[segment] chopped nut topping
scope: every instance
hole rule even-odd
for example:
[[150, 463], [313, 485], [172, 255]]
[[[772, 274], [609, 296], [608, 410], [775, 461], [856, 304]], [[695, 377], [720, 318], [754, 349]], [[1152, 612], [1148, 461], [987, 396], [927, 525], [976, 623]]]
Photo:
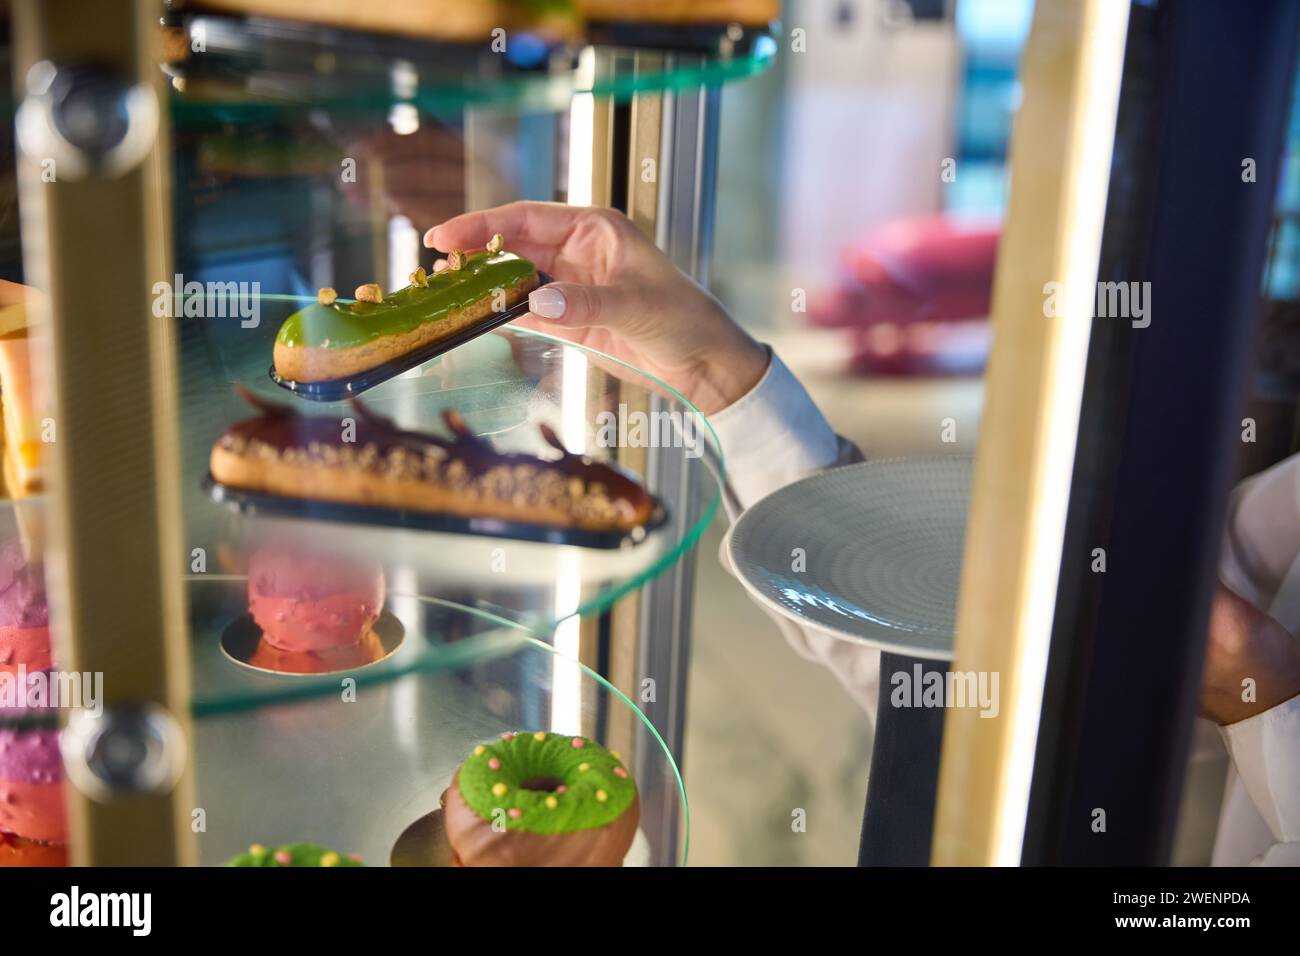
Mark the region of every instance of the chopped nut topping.
[[493, 235], [486, 245], [486, 249], [490, 254], [495, 255], [501, 252], [504, 246], [504, 239], [502, 234], [498, 233]]
[[279, 451], [273, 446], [259, 440], [254, 440], [250, 442], [248, 450], [249, 454], [257, 458], [273, 462], [279, 460]]
[[398, 480], [419, 480], [422, 476], [422, 460], [420, 456], [404, 448], [396, 448], [389, 451], [386, 462], [382, 466], [384, 474]]
[[441, 474], [440, 464], [445, 457], [445, 453], [440, 449], [432, 448], [426, 449], [423, 459], [423, 473], [428, 480], [437, 482], [436, 481], [440, 480]]
[[454, 271], [459, 271], [465, 267], [467, 260], [465, 253], [458, 249], [451, 252], [448, 257], [448, 268]]
[[410, 274], [409, 281], [411, 285], [423, 288], [428, 287], [428, 279], [426, 271], [423, 267], [417, 267], [417, 269]]
[[445, 479], [448, 485], [455, 489], [462, 489], [468, 484], [469, 478], [469, 473], [467, 468], [463, 462], [458, 459], [453, 459], [448, 464], [445, 470]]
[[337, 299], [338, 295], [335, 289], [328, 287], [318, 289], [317, 300], [320, 305], [327, 306], [332, 305]]
[[360, 302], [377, 303], [382, 302], [383, 296], [382, 288], [376, 283], [368, 283], [357, 287], [354, 294], [355, 299]]
[[509, 467], [502, 465], [495, 465], [479, 478], [480, 490], [489, 495], [503, 499], [508, 499], [513, 490], [514, 485]]

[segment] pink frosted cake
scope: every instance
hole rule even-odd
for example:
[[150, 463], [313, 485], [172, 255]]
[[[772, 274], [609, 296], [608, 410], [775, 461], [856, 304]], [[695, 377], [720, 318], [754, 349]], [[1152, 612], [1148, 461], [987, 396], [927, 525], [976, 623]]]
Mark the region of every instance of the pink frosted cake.
[[66, 842], [67, 832], [63, 790], [64, 778], [56, 728], [36, 728], [32, 729], [0, 729], [0, 831], [30, 840], [58, 844]]
[[383, 609], [385, 584], [382, 569], [326, 555], [316, 555], [303, 551], [269, 547], [254, 552], [250, 559], [248, 586], [250, 612], [267, 642], [282, 652], [297, 653], [320, 653], [363, 644]]
[[14, 538], [0, 544], [0, 673], [16, 674], [22, 665], [28, 674], [52, 667], [47, 607], [42, 566], [28, 563], [20, 539]]

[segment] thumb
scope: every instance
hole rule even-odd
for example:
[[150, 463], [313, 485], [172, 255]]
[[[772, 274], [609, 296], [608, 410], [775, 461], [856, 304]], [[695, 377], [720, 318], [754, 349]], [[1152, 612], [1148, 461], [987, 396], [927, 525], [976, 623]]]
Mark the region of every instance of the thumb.
[[628, 315], [626, 295], [615, 287], [592, 286], [561, 282], [551, 284], [535, 290], [529, 295], [529, 309], [532, 314], [553, 324], [577, 327], [603, 326], [609, 328], [617, 327], [622, 317]]

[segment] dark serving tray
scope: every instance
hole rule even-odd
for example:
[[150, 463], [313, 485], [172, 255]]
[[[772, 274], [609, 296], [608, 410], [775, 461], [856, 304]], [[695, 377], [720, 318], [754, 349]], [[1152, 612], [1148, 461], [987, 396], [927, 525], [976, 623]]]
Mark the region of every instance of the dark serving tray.
[[599, 531], [526, 523], [486, 517], [475, 518], [444, 514], [287, 497], [228, 487], [214, 480], [210, 474], [204, 477], [203, 486], [213, 500], [226, 505], [241, 514], [343, 522], [376, 526], [492, 537], [610, 550], [638, 545], [648, 539], [651, 532], [664, 525], [668, 518], [667, 510], [660, 499], [653, 497], [654, 509], [648, 522], [629, 531]]
[[[522, 316], [528, 313], [528, 300], [526, 298], [514, 306], [452, 335], [349, 378], [307, 383], [281, 377], [277, 374], [273, 363], [269, 369], [269, 377], [274, 383], [301, 398], [319, 402], [335, 402], [354, 397], [396, 376]], [[539, 287], [553, 282], [551, 275], [538, 271]]]

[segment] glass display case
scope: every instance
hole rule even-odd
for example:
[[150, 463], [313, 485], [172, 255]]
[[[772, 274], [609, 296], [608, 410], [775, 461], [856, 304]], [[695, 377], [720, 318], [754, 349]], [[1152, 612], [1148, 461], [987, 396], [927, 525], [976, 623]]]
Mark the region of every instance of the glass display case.
[[[1204, 708], [1203, 673], [1235, 690], [1236, 667], [1206, 630], [1227, 588], [1214, 580], [1231, 481], [1295, 453], [1296, 5], [1266, 0], [1251, 15], [1172, 2], [807, 0], [389, 0], [12, 0], [0, 13], [13, 118], [0, 149], [16, 158], [0, 203], [0, 864], [293, 865], [296, 859], [409, 867], [508, 862], [574, 862], [630, 865], [848, 863], [864, 865], [1158, 863], [1228, 858], [1215, 837], [1228, 749], [1190, 745], [1249, 718]], [[619, 253], [624, 240], [655, 266], [630, 280], [592, 279], [654, 342], [526, 312], [531, 289]], [[527, 227], [580, 208], [598, 239], [566, 259]], [[477, 235], [434, 250], [435, 225], [489, 208]], [[489, 824], [519, 837], [503, 855], [474, 856]], [[358, 372], [311, 368], [375, 347]], [[688, 684], [693, 687], [690, 777], [683, 769]], [[701, 349], [685, 347], [714, 321], [729, 331]], [[650, 243], [717, 301], [680, 282]]]
[[[522, 29], [456, 41], [265, 17], [259, 5], [141, 2], [12, 5], [21, 209], [34, 373], [58, 432], [46, 451], [46, 487], [5, 502], [1, 518], [30, 570], [46, 566], [56, 670], [103, 676], [96, 710], [79, 709], [61, 735], [69, 825], [52, 840], [80, 864], [221, 863], [250, 845], [309, 842], [357, 853], [369, 864], [447, 865], [439, 799], [474, 747], [512, 731], [550, 732], [598, 742], [617, 753], [638, 786], [640, 820], [627, 865], [675, 865], [687, 861], [690, 822], [680, 770], [693, 549], [721, 502], [725, 465], [706, 419], [663, 381], [599, 352], [520, 327], [505, 326], [342, 401], [312, 402], [279, 387], [267, 371], [283, 319], [316, 301], [318, 288], [400, 287], [435, 255], [421, 247], [421, 231], [460, 212], [525, 198], [621, 208], [689, 274], [707, 277], [719, 85], [766, 69], [776, 47], [765, 21], [674, 25], [591, 21], [572, 30]], [[452, 425], [503, 453], [553, 460], [557, 449], [630, 472], [654, 498], [652, 518], [616, 537], [492, 520], [431, 521], [409, 511], [346, 509], [228, 493], [208, 474], [212, 446], [252, 402], [346, 424], [354, 415], [381, 416], [400, 429], [448, 438]], [[272, 598], [269, 582], [296, 578], [362, 601], [364, 639], [341, 654], [285, 652], [265, 641]], [[0, 709], [0, 733], [37, 745], [61, 723], [54, 709]], [[322, 604], [314, 621], [356, 626]], [[90, 255], [89, 236], [115, 238]]]

